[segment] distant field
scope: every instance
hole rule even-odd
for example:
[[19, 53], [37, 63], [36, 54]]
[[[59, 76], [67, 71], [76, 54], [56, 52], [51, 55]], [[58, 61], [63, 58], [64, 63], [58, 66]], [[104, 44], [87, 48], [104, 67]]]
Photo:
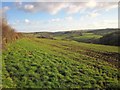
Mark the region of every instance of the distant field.
[[88, 41], [98, 39], [103, 36], [99, 35], [96, 35], [92, 33], [83, 33], [83, 35], [81, 36], [73, 37], [73, 40], [80, 42], [90, 42]]
[[119, 53], [118, 52], [118, 47], [112, 46], [101, 45], [93, 44], [79, 43], [74, 41], [54, 40], [47, 39], [27, 38], [22, 38], [24, 39], [20, 39], [13, 43], [7, 46], [7, 50], [3, 52], [3, 86], [6, 87], [17, 87], [48, 88], [59, 88], [57, 87], [64, 88], [69, 88], [67, 87], [76, 88], [115, 88], [120, 87], [118, 81], [119, 73], [117, 68], [118, 58]]
[[120, 44], [118, 40], [118, 39], [120, 36], [120, 31], [117, 29], [98, 29], [96, 30], [83, 30], [71, 31], [55, 32], [40, 32], [28, 33], [24, 33], [25, 36], [41, 38], [53, 39], [62, 40], [71, 40], [79, 42], [89, 43], [100, 44], [105, 45], [120, 46]]
[[[101, 35], [96, 35], [92, 33], [82, 33], [82, 35], [78, 35], [74, 34], [71, 36], [74, 38], [82, 39], [80, 40], [84, 39], [97, 38], [101, 37]], [[61, 34], [59, 37], [59, 35], [55, 37], [64, 38], [71, 37], [67, 35], [67, 34], [65, 35], [62, 36]]]
[[105, 52], [113, 52], [120, 53], [118, 50], [120, 49], [120, 47], [116, 46], [105, 45], [95, 44], [89, 43], [91, 44], [85, 43], [79, 42], [81, 43], [77, 43], [78, 45], [84, 48], [89, 49], [96, 51]]

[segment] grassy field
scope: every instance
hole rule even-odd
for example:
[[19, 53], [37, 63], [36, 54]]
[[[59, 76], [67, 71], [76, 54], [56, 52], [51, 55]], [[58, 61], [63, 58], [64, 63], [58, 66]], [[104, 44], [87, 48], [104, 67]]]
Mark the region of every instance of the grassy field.
[[118, 58], [117, 56], [119, 55], [118, 51], [118, 47], [113, 46], [109, 46], [93, 44], [80, 43], [73, 41], [53, 40], [47, 39], [27, 38], [22, 38], [11, 44], [7, 45], [7, 50], [3, 51], [3, 87], [10, 87], [37, 88], [116, 88], [120, 87], [119, 83], [118, 82], [119, 73], [117, 68]]
[[91, 33], [83, 33], [83, 35], [81, 36], [73, 37], [73, 41], [74, 40], [81, 42], [87, 42], [88, 41], [89, 43], [89, 40], [93, 39], [91, 40], [96, 39], [98, 39], [103, 36], [99, 35], [98, 35]]
[[98, 29], [96, 30], [87, 30], [89, 31], [85, 30], [83, 31], [81, 30], [75, 31], [55, 32], [38, 32], [28, 33], [24, 33], [24, 36], [30, 37], [33, 36], [31, 37], [44, 38], [50, 39], [65, 40], [71, 40], [79, 42], [90, 43], [96, 44], [109, 45], [116, 46], [120, 46], [120, 44], [118, 40], [119, 36], [120, 38], [120, 33], [118, 29]]

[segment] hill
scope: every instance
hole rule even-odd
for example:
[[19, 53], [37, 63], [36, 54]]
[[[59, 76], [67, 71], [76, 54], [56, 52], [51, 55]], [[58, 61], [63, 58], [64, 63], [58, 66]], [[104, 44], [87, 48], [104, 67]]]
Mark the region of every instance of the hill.
[[99, 43], [101, 44], [108, 45], [120, 46], [119, 37], [120, 39], [120, 31], [118, 31], [108, 34], [105, 35], [99, 39]]
[[[71, 40], [79, 42], [92, 43], [97, 44], [95, 43], [100, 44], [115, 45], [115, 46], [118, 45], [116, 46], [120, 45], [116, 43], [118, 43], [118, 39], [117, 41], [116, 38], [119, 37], [117, 33], [118, 31], [118, 29], [99, 29], [95, 30], [86, 30], [82, 31], [84, 30], [72, 31], [55, 32], [51, 33], [53, 32], [40, 32], [30, 33], [24, 34], [28, 36], [33, 36], [39, 38], [46, 38], [50, 39], [65, 40]], [[109, 40], [107, 39], [109, 36]], [[106, 37], [106, 42], [105, 40]], [[110, 42], [112, 43], [109, 43]]]
[[108, 34], [118, 31], [118, 29], [114, 28], [106, 28], [108, 29], [103, 29], [91, 30], [87, 32], [89, 33], [93, 33], [97, 35], [103, 35], [101, 36]]
[[[103, 89], [107, 89], [109, 88], [116, 89], [120, 88], [119, 82], [118, 78], [120, 77], [119, 74], [119, 68], [118, 61], [120, 54], [118, 50], [120, 47], [116, 46], [98, 45], [100, 44], [83, 43], [77, 40], [82, 40], [87, 42], [88, 40], [99, 39], [106, 38], [105, 36], [99, 35], [93, 33], [80, 31], [54, 32], [56, 33], [44, 32], [27, 33], [21, 34], [25, 36], [21, 38], [20, 38], [19, 34], [15, 32], [14, 31], [9, 25], [5, 24], [5, 26], [1, 29], [4, 30], [3, 35], [3, 41], [5, 38], [6, 48], [2, 54], [2, 80], [3, 88], [75, 88], [86, 89], [90, 88]], [[107, 38], [111, 36], [112, 36], [113, 39], [119, 33], [111, 33], [110, 35], [108, 34]], [[18, 35], [18, 38], [15, 36]]]
[[101, 45], [93, 44], [79, 43], [74, 41], [54, 40], [50, 39], [46, 39], [40, 38], [42, 39], [34, 38], [22, 38], [12, 43], [7, 46], [8, 48], [7, 50], [3, 52], [3, 87], [20, 88], [72, 88], [83, 88], [81, 89], [88, 88], [102, 88], [100, 89], [107, 88], [118, 88], [120, 87], [118, 81], [119, 74], [118, 69], [118, 55], [120, 55], [118, 51], [118, 47], [112, 46]]

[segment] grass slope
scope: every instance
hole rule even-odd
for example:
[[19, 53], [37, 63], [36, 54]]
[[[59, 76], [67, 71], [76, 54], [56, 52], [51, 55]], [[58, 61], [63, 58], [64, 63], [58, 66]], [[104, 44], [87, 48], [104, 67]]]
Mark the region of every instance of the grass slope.
[[[117, 47], [90, 44], [80, 43], [73, 41], [52, 40], [48, 39], [25, 38], [23, 38], [9, 45], [8, 46], [8, 50], [3, 52], [3, 86], [6, 87], [13, 87], [40, 88], [59, 88], [57, 87], [64, 88], [69, 88], [67, 87], [76, 88], [115, 88], [119, 87], [118, 80], [119, 73], [118, 72], [117, 67], [115, 67], [116, 63], [114, 61], [118, 58], [110, 55], [111, 53], [116, 55], [117, 53], [118, 55]], [[108, 56], [113, 60], [114, 63], [107, 61], [108, 57], [106, 56]], [[93, 57], [91, 53], [95, 53]], [[108, 55], [104, 54], [102, 53], [107, 53]]]
[[91, 30], [87, 32], [89, 33], [93, 33], [97, 35], [103, 35], [101, 36], [108, 34], [119, 31], [119, 29], [115, 28], [105, 28], [107, 29], [103, 29]]
[[115, 28], [117, 29], [107, 28], [109, 29], [104, 29], [88, 30], [84, 30], [70, 31], [54, 32], [40, 32], [28, 33], [24, 33], [25, 36], [33, 36], [39, 38], [55, 39], [62, 40], [73, 40], [79, 42], [92, 43], [97, 44], [108, 45], [119, 46], [118, 40], [117, 39], [119, 36], [119, 29]]
[[97, 35], [92, 33], [83, 33], [82, 36], [76, 36], [71, 39], [79, 42], [92, 42], [100, 38], [101, 37], [103, 37], [101, 35]]

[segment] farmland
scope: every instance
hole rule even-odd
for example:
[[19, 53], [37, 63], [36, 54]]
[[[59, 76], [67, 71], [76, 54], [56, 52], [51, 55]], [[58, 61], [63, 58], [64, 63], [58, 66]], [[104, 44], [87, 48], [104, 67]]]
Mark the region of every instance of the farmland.
[[118, 47], [116, 46], [112, 46], [102, 45], [92, 44], [80, 43], [75, 41], [59, 40], [46, 39], [40, 38], [41, 39], [35, 38], [21, 38], [23, 39], [19, 39], [14, 42], [7, 45], [7, 50], [3, 51], [2, 59], [3, 67], [3, 87], [6, 88], [12, 87], [13, 88], [65, 88], [115, 88], [120, 88], [120, 86], [118, 82], [119, 75], [118, 68], [118, 56], [120, 53], [118, 53]]
[[31, 36], [39, 38], [46, 38], [50, 39], [65, 40], [73, 40], [78, 42], [91, 43], [96, 44], [109, 45], [116, 46], [120, 46], [120, 44], [118, 40], [118, 39], [120, 36], [120, 30], [116, 28], [117, 29], [112, 29], [113, 28], [109, 29], [104, 29], [88, 30], [79, 30], [69, 31], [53, 32], [38, 32], [28, 33], [24, 33], [25, 37], [26, 36], [32, 37]]
[[15, 90], [19, 89], [23, 90], [30, 89], [58, 89], [65, 89], [92, 90], [120, 90], [120, 68], [119, 63], [120, 51], [120, 40], [119, 42], [120, 34], [120, 29], [118, 26], [118, 9], [118, 2], [110, 2], [107, 0], [100, 2], [97, 0], [90, 0], [78, 2], [79, 1], [64, 0], [57, 2], [57, 0], [45, 0], [41, 1], [37, 0], [30, 0], [26, 2], [25, 0], [14, 0], [16, 1], [3, 0], [2, 2], [1, 0], [0, 17], [0, 53], [0, 90], [9, 89], [9, 88]]
[[100, 38], [101, 37], [103, 36], [99, 35], [96, 35], [92, 33], [83, 33], [83, 35], [81, 36], [73, 37], [73, 40], [80, 42], [91, 42], [91, 39], [92, 41]]

